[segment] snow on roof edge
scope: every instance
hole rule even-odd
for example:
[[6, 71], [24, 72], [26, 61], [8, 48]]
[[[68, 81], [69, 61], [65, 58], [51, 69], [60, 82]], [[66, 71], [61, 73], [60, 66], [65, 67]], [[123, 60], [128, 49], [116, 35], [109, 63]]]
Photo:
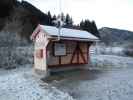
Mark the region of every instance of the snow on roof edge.
[[[60, 37], [64, 38], [62, 37], [64, 37], [73, 39], [71, 38], [75, 39], [74, 38], [81, 40], [81, 39], [84, 40], [82, 39], [87, 40], [89, 41], [89, 40], [93, 41], [91, 40], [95, 41], [99, 41], [99, 38], [95, 36], [91, 33], [83, 30], [79, 30], [66, 28], [62, 28], [61, 30], [61, 34], [62, 33]], [[54, 26], [40, 25], [42, 30], [43, 30], [49, 34], [49, 35], [54, 36], [58, 36], [58, 28], [54, 27]]]

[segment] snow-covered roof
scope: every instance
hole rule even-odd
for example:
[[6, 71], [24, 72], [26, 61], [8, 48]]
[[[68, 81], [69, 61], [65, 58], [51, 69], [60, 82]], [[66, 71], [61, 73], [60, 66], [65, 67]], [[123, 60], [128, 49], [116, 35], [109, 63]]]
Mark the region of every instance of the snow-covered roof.
[[[60, 33], [61, 31], [60, 36], [62, 39], [64, 39], [62, 38], [67, 39], [79, 40], [90, 41], [98, 41], [99, 39], [97, 37], [86, 31], [78, 30], [75, 29], [61, 28]], [[41, 29], [42, 29], [48, 34], [51, 36], [53, 36], [57, 37], [59, 34], [58, 35], [59, 32], [58, 28], [52, 26], [40, 25]]]

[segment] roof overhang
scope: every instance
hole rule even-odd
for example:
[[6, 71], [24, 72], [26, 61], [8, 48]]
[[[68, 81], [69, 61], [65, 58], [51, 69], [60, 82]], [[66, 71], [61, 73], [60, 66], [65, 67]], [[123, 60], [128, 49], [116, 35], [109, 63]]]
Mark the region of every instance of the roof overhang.
[[[31, 36], [31, 40], [33, 40], [34, 41], [36, 37], [39, 33], [41, 31], [47, 34], [48, 35], [50, 36], [48, 38], [52, 40], [58, 40], [58, 35], [50, 35], [50, 33], [46, 31], [46, 30], [41, 27], [42, 25], [39, 24], [32, 34]], [[97, 38], [82, 38], [78, 37], [66, 36], [60, 36], [60, 39], [63, 40], [69, 40], [73, 41], [71, 40], [78, 41], [82, 41], [86, 42], [84, 41], [89, 42], [89, 41], [92, 42], [96, 42], [100, 41], [99, 38], [95, 37]], [[81, 32], [82, 34], [82, 31]]]
[[[101, 40], [98, 39], [93, 39], [85, 38], [81, 38], [69, 37], [62, 37], [61, 35], [60, 39], [63, 40], [65, 40], [78, 41], [91, 42], [97, 42]], [[57, 40], [58, 38], [58, 36], [53, 36], [49, 37], [49, 39]]]

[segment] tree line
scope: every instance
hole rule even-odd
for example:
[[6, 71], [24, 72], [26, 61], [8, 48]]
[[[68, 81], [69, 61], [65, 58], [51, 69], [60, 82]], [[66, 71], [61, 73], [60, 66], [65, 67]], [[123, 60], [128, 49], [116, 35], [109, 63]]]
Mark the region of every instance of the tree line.
[[[22, 27], [21, 29], [22, 31], [18, 33], [22, 36], [20, 37], [26, 37], [28, 39], [38, 24], [53, 26], [56, 26], [54, 22], [54, 21], [58, 19], [59, 15], [52, 15], [50, 11], [49, 10], [46, 14], [41, 11], [37, 8], [31, 4], [29, 2], [25, 1], [20, 2], [16, 0], [0, 0], [0, 12], [1, 10], [0, 19], [0, 27], [1, 31], [2, 29], [6, 23], [5, 18], [7, 18], [9, 22], [7, 23], [12, 23], [14, 21], [13, 19], [19, 20]], [[82, 20], [79, 24], [75, 25], [74, 24], [73, 17], [68, 14], [61, 13], [61, 19], [65, 24], [62, 26], [66, 28], [76, 29], [85, 30], [89, 32], [90, 32], [96, 36], [99, 36], [99, 33], [96, 25], [94, 21], [89, 21], [88, 19]], [[14, 14], [18, 13], [17, 16]], [[14, 18], [14, 17], [18, 17], [19, 18]]]
[[[73, 22], [73, 18], [69, 16], [71, 15], [67, 14], [66, 15], [63, 13], [61, 13], [61, 19], [65, 24], [62, 26], [65, 28], [79, 29], [87, 31], [98, 37], [100, 37], [99, 32], [96, 25], [95, 21], [91, 21], [87, 19], [81, 21], [78, 25], [74, 25]], [[54, 20], [58, 20], [56, 19], [60, 16], [58, 14], [57, 16], [55, 15], [52, 16], [49, 10], [47, 14], [47, 15], [49, 19], [48, 20], [48, 25], [53, 26], [55, 26]]]
[[64, 23], [63, 27], [71, 28], [73, 25], [73, 21], [72, 16], [71, 18], [69, 14], [64, 15], [66, 14], [62, 13], [60, 14], [62, 15], [56, 15], [58, 16], [54, 15], [52, 16], [49, 10], [47, 14], [47, 15], [49, 19], [48, 20], [48, 25], [53, 26], [57, 25], [53, 22], [56, 21], [60, 16], [61, 18], [61, 19]]

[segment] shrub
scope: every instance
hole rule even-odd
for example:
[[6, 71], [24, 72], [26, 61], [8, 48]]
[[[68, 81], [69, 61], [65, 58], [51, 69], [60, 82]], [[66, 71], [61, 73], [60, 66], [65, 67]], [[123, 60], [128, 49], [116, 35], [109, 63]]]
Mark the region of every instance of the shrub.
[[131, 45], [126, 46], [124, 50], [124, 54], [128, 56], [132, 56], [133, 58], [133, 44], [129, 44]]

